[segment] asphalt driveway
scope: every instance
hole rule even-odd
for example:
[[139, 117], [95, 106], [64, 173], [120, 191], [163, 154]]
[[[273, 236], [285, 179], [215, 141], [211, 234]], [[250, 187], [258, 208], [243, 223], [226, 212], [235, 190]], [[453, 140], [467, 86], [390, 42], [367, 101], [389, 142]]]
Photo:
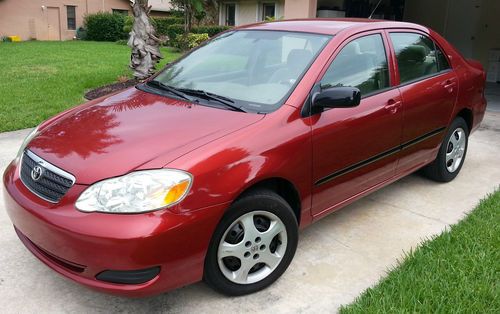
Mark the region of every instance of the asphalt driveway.
[[[349, 303], [365, 289], [376, 283], [404, 252], [415, 246], [423, 239], [438, 234], [449, 225], [455, 223], [476, 205], [480, 199], [500, 185], [500, 113], [488, 112], [481, 128], [471, 137], [466, 161], [461, 173], [453, 182], [446, 184], [435, 183], [415, 174], [398, 181], [327, 217], [301, 232], [298, 250], [290, 267], [280, 280], [269, 288], [256, 294], [235, 298], [230, 298], [214, 293], [203, 282], [155, 297], [143, 299], [126, 299], [94, 292], [60, 276], [40, 262], [25, 249], [17, 238], [8, 218], [0, 196], [0, 299], [4, 300], [0, 311], [4, 313], [33, 312], [136, 312], [200, 312], [204, 313], [265, 311], [274, 313], [307, 312], [335, 312], [341, 304]], [[14, 156], [22, 140], [29, 130], [0, 133], [0, 172]]]

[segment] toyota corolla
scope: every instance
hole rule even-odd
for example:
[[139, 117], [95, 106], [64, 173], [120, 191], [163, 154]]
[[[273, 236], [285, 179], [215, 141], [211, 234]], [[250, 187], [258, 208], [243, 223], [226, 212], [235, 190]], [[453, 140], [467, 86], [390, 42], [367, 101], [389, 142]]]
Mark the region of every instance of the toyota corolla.
[[62, 275], [97, 290], [128, 296], [142, 296], [160, 293], [204, 279], [210, 286], [227, 295], [241, 295], [265, 288], [280, 277], [292, 261], [297, 246], [299, 230], [361, 197], [419, 169], [433, 180], [448, 182], [457, 176], [465, 160], [469, 135], [477, 128], [485, 112], [485, 73], [478, 62], [464, 59], [448, 42], [432, 30], [415, 24], [383, 21], [346, 19], [342, 20], [291, 20], [245, 26], [221, 34], [166, 67], [152, 78], [134, 87], [80, 105], [43, 122], [28, 135], [3, 177], [6, 208], [19, 238], [36, 257]]

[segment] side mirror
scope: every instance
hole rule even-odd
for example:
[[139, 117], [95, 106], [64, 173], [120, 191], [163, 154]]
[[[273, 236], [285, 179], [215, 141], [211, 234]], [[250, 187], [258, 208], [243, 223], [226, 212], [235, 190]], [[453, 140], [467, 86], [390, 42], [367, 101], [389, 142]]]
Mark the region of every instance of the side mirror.
[[332, 87], [323, 90], [314, 94], [312, 98], [312, 107], [316, 109], [331, 108], [346, 108], [355, 107], [360, 104], [361, 97], [361, 93], [359, 89], [354, 87]]

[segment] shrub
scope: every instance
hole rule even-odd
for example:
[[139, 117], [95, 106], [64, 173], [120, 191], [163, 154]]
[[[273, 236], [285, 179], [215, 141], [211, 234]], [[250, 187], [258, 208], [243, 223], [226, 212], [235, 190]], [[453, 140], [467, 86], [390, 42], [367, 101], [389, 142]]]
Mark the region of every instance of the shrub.
[[124, 30], [126, 16], [119, 14], [115, 14], [103, 12], [98, 13], [86, 15], [84, 19], [84, 25], [87, 31], [86, 40], [103, 41], [116, 41], [122, 39], [126, 39], [128, 35]]
[[87, 31], [83, 27], [79, 27], [76, 32], [76, 38], [80, 40], [86, 40], [87, 36]]
[[171, 17], [184, 18], [184, 12], [179, 10], [171, 10], [173, 11], [169, 11], [169, 13]]
[[194, 33], [203, 34], [201, 33], [206, 33], [211, 37], [212, 37], [220, 33], [231, 28], [232, 27], [227, 26], [215, 25], [203, 25], [199, 26], [193, 27], [192, 32]]
[[175, 39], [176, 43], [176, 47], [183, 51], [185, 51], [194, 48], [198, 46], [203, 42], [209, 39], [209, 35], [207, 33], [197, 34], [191, 33], [186, 34], [188, 35], [182, 34], [178, 34]]
[[9, 37], [5, 36], [1, 36], [0, 39], [1, 42], [10, 42], [12, 41]]
[[132, 16], [126, 15], [125, 18], [124, 24], [123, 31], [128, 34], [129, 33], [132, 31], [134, 21], [134, 17]]
[[181, 16], [181, 18], [177, 17], [169, 17], [165, 18], [153, 18], [153, 22], [155, 26], [157, 34], [160, 35], [168, 35], [168, 27], [171, 25], [177, 24], [181, 24], [185, 21], [184, 20]]
[[[196, 26], [191, 28], [191, 33], [198, 34], [208, 34], [209, 37], [212, 37], [225, 30], [229, 29], [231, 28], [227, 26], [211, 25], [203, 25], [201, 26]], [[169, 40], [169, 44], [173, 46], [178, 46], [177, 42], [176, 44], [177, 35], [182, 35], [184, 32], [184, 24], [173, 24], [168, 27], [166, 35], [168, 36]]]

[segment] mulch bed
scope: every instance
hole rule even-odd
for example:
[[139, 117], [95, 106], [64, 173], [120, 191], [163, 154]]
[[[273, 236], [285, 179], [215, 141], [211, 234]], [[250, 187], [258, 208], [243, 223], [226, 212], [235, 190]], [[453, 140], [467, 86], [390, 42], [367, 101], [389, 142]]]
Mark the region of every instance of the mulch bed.
[[91, 90], [84, 94], [84, 98], [88, 100], [92, 100], [101, 97], [127, 88], [135, 85], [139, 83], [140, 81], [134, 78], [124, 82], [119, 82], [99, 87]]

